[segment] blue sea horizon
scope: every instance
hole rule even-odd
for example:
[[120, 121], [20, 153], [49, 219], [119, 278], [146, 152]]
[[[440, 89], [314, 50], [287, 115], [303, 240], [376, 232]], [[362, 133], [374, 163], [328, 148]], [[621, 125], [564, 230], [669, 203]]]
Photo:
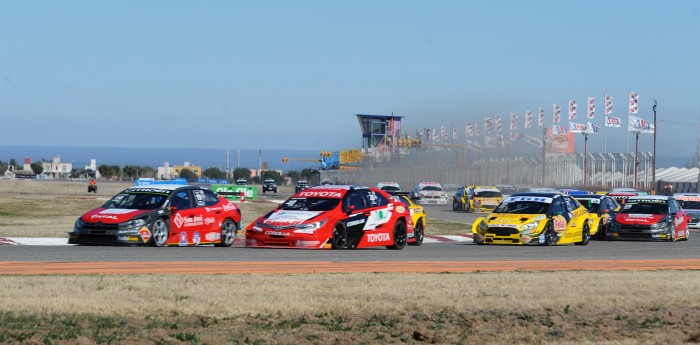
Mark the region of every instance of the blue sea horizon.
[[[6, 145], [0, 147], [0, 160], [6, 162], [15, 159], [18, 164], [22, 164], [25, 157], [30, 157], [33, 162], [44, 160], [50, 160], [59, 155], [62, 162], [72, 162], [74, 167], [81, 167], [89, 165], [91, 159], [95, 159], [98, 166], [103, 164], [123, 166], [128, 165], [158, 167], [163, 166], [166, 161], [171, 165], [182, 165], [186, 162], [206, 168], [215, 167], [225, 170], [226, 166], [226, 148], [129, 148], [105, 147], [40, 146]], [[240, 149], [240, 166], [236, 148], [229, 148], [229, 166], [232, 170], [239, 166], [245, 168], [256, 169], [260, 166], [260, 161], [268, 163], [268, 169], [285, 171], [319, 167], [320, 163], [293, 160], [287, 163], [282, 163], [282, 158], [315, 159], [319, 157], [319, 151], [301, 150], [262, 149], [262, 160], [258, 149]]]

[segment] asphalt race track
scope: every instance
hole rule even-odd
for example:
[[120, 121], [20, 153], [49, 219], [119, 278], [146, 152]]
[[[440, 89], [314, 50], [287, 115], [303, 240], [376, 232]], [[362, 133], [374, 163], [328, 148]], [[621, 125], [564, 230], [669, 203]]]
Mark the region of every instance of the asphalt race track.
[[[154, 263], [181, 263], [179, 272], [183, 272], [183, 265], [196, 270], [205, 262], [223, 267], [218, 272], [224, 272], [236, 266], [240, 270], [235, 273], [254, 272], [265, 272], [264, 268], [254, 268], [256, 262], [280, 266], [297, 264], [297, 272], [304, 272], [303, 266], [314, 272], [324, 267], [330, 267], [330, 271], [352, 271], [354, 267], [364, 267], [364, 271], [386, 271], [378, 267], [390, 266], [389, 271], [420, 271], [421, 264], [432, 267], [430, 271], [455, 271], [447, 266], [457, 266], [473, 270], [483, 267], [487, 270], [493, 265], [514, 269], [530, 267], [524, 263], [537, 262], [537, 269], [558, 269], [560, 262], [569, 262], [568, 267], [576, 269], [634, 269], [638, 265], [651, 269], [673, 268], [678, 269], [700, 269], [700, 233], [693, 231], [689, 241], [669, 242], [625, 241], [591, 241], [588, 246], [502, 246], [478, 245], [468, 242], [428, 243], [418, 247], [409, 246], [399, 251], [382, 248], [343, 250], [264, 249], [235, 246], [231, 248], [220, 248], [211, 246], [154, 248], [150, 247], [74, 246], [0, 246], [0, 274], [15, 274], [28, 266], [49, 266], [55, 263], [112, 263], [128, 272], [128, 267], [137, 261], [152, 267]], [[452, 211], [449, 206], [426, 206], [428, 217], [464, 223], [465, 231], [480, 214], [470, 214]], [[410, 262], [414, 269], [401, 267]], [[49, 272], [59, 273], [64, 271], [57, 269]], [[644, 263], [655, 262], [650, 267]], [[251, 267], [248, 271], [240, 266]]]

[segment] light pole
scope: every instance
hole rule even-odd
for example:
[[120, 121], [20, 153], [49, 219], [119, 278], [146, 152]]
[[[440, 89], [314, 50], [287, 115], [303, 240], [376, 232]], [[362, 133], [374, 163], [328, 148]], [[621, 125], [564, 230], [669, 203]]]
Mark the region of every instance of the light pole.
[[657, 109], [657, 102], [658, 101], [654, 100], [653, 111], [654, 130], [653, 137], [653, 161], [652, 180], [654, 184], [654, 189], [656, 189], [656, 180], [655, 176], [656, 168], [656, 144], [657, 122], [656, 118], [657, 119], [656, 115]]

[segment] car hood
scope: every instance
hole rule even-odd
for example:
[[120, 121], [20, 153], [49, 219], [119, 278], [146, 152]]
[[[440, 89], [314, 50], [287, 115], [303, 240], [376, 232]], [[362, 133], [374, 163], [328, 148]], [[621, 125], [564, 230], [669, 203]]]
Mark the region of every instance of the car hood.
[[273, 226], [285, 226], [301, 224], [318, 216], [325, 212], [321, 211], [302, 211], [284, 210], [280, 210], [275, 212], [270, 213], [262, 222], [265, 224]]
[[615, 218], [616, 222], [623, 224], [637, 224], [641, 225], [654, 224], [659, 222], [665, 218], [665, 215], [643, 214], [635, 214], [631, 213], [629, 214], [617, 214]]
[[86, 213], [81, 217], [82, 221], [89, 223], [94, 223], [99, 222], [107, 224], [114, 224], [124, 222], [138, 216], [149, 212], [153, 210], [120, 209], [113, 209], [97, 208]]
[[488, 226], [505, 226], [516, 227], [523, 224], [538, 220], [545, 219], [545, 216], [541, 214], [511, 214], [493, 213], [488, 216], [487, 221]]

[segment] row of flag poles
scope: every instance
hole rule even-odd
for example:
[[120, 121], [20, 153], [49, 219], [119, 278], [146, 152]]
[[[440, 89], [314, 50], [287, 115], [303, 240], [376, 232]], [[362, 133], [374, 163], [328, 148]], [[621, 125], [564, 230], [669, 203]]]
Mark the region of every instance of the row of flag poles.
[[[552, 134], [581, 133], [587, 135], [598, 133], [601, 128], [593, 123], [596, 113], [596, 99], [588, 96], [586, 110], [586, 122], [575, 122], [578, 114], [578, 106], [575, 100], [568, 100], [568, 127], [561, 126], [561, 106], [555, 103], [552, 107]], [[483, 147], [502, 147], [506, 145], [507, 139], [497, 134], [503, 130], [503, 120], [500, 115], [486, 117], [483, 122]], [[638, 116], [638, 94], [630, 91], [628, 103], [628, 132], [641, 133], [654, 133], [654, 127], [651, 123]], [[543, 147], [544, 143], [543, 137], [524, 134], [518, 131], [519, 116], [515, 113], [510, 113], [510, 141], [524, 140], [529, 144], [539, 147]], [[416, 138], [420, 140], [432, 141], [434, 143], [447, 143], [448, 136], [447, 127], [441, 126], [439, 130], [427, 128], [422, 131], [416, 130]], [[604, 109], [604, 127], [618, 128], [623, 126], [621, 117], [613, 117], [613, 98], [605, 94]], [[482, 136], [478, 121], [466, 122], [465, 131], [466, 142], [472, 150], [480, 150], [482, 146], [478, 141], [469, 138]], [[524, 129], [532, 128], [535, 122], [534, 113], [526, 109], [525, 114]], [[545, 122], [545, 111], [543, 107], [538, 107], [536, 123], [538, 127], [543, 127]], [[458, 140], [458, 129], [452, 125], [452, 140]]]

